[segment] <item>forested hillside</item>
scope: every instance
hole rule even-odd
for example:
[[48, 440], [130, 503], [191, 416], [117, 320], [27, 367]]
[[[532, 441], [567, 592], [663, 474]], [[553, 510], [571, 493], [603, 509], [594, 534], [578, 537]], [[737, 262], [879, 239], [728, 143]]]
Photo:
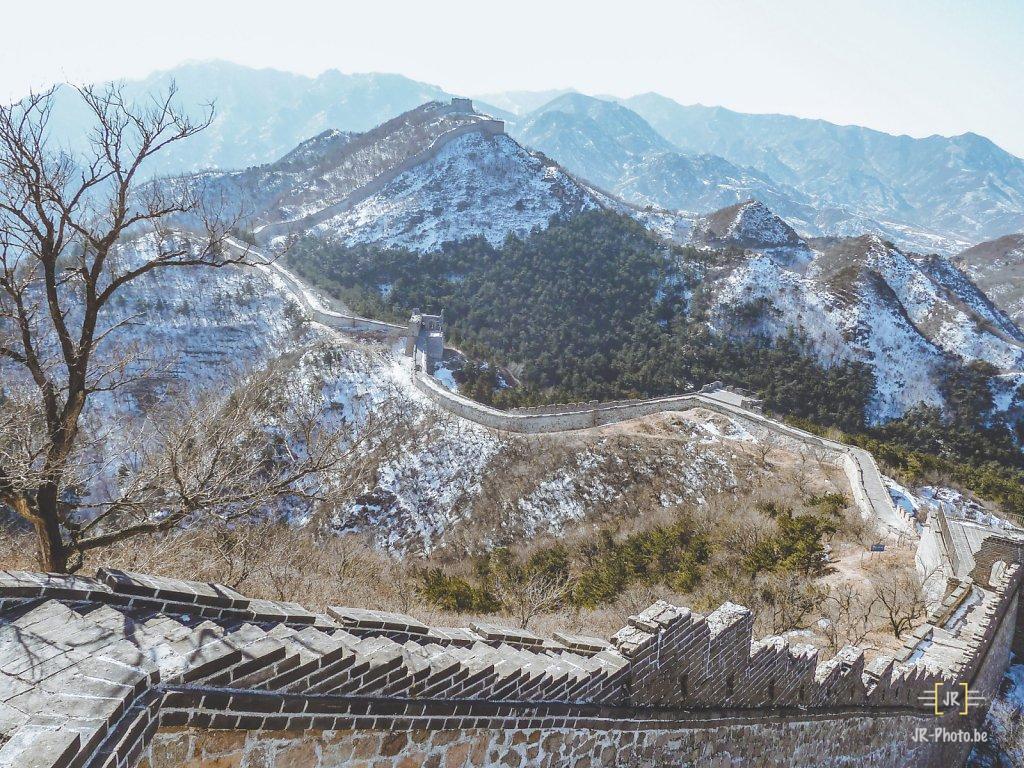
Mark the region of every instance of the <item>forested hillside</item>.
[[704, 306], [697, 276], [711, 261], [731, 256], [664, 245], [631, 219], [596, 210], [559, 222], [524, 239], [510, 238], [499, 248], [480, 238], [451, 245], [438, 252], [421, 255], [402, 250], [378, 250], [371, 247], [345, 248], [309, 238], [297, 243], [289, 260], [306, 278], [339, 295], [355, 310], [400, 318], [413, 307], [445, 311], [450, 341], [471, 355], [521, 369], [523, 386], [514, 390], [475, 392], [502, 405], [660, 395], [684, 391], [719, 379], [763, 393], [772, 408], [830, 425], [859, 429], [874, 382], [869, 369], [860, 363], [841, 363], [827, 370], [817, 363], [798, 336], [772, 341], [758, 336], [735, 340], [711, 333], [702, 322]]

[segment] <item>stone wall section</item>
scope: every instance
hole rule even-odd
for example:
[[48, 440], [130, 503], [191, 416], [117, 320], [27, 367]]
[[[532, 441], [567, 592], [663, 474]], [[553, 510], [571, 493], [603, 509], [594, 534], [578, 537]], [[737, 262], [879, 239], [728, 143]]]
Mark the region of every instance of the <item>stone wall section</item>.
[[851, 713], [840, 722], [793, 718], [745, 722], [738, 718], [707, 722], [698, 727], [647, 729], [641, 727], [599, 731], [582, 728], [512, 728], [508, 729], [416, 730], [395, 733], [345, 730], [310, 733], [283, 731], [225, 732], [172, 729], [158, 733], [140, 768], [467, 768], [487, 765], [508, 768], [619, 767], [623, 768], [756, 766], [760, 768], [790, 768], [797, 766], [880, 768], [911, 766], [918, 768], [949, 768], [963, 762], [962, 745], [915, 744], [905, 737], [917, 727], [933, 727], [933, 719], [916, 715], [875, 718]]
[[[286, 603], [251, 599], [227, 587], [101, 569], [96, 579], [12, 572], [0, 575], [0, 722], [0, 767], [123, 768], [142, 760], [153, 768], [186, 765], [250, 768], [266, 757], [269, 766], [326, 766], [322, 752], [309, 746], [334, 739], [340, 752], [375, 743], [379, 765], [417, 765], [419, 744], [476, 746], [452, 748], [451, 765], [464, 764], [474, 748], [484, 751], [491, 766], [491, 752], [519, 733], [540, 732], [542, 741], [557, 733], [557, 748], [536, 753], [540, 765], [576, 758], [598, 765], [622, 765], [592, 751], [598, 743], [642, 764], [652, 754], [677, 749], [682, 765], [712, 751], [724, 765], [785, 765], [796, 751], [835, 757], [817, 765], [850, 765], [850, 755], [861, 755], [860, 765], [905, 765], [906, 755], [916, 755], [914, 765], [955, 765], [966, 748], [913, 743], [913, 728], [940, 723], [922, 696], [966, 681], [980, 695], [991, 696], [1007, 662], [1018, 613], [1019, 565], [997, 561], [977, 603], [954, 623], [944, 616], [913, 639], [900, 657], [865, 663], [862, 650], [845, 647], [836, 657], [819, 663], [816, 650], [774, 636], [752, 643], [753, 616], [742, 606], [727, 604], [706, 616], [660, 601], [635, 616], [607, 643], [595, 638], [543, 639], [528, 632], [479, 623], [466, 628], [433, 628], [404, 615], [338, 607], [323, 616]], [[188, 749], [184, 763], [160, 756]], [[234, 744], [223, 756], [210, 745]]]
[[848, 478], [855, 502], [862, 513], [899, 532], [914, 531], [914, 519], [892, 502], [874, 458], [865, 450], [827, 439], [782, 423], [716, 397], [714, 393], [697, 393], [651, 399], [579, 404], [568, 406], [548, 406], [543, 409], [500, 411], [467, 398], [446, 388], [430, 376], [413, 373], [413, 382], [417, 389], [446, 410], [458, 416], [497, 430], [532, 434], [579, 430], [633, 419], [661, 412], [687, 410], [700, 407], [761, 427], [786, 438], [798, 441], [813, 450], [822, 452], [844, 471]]

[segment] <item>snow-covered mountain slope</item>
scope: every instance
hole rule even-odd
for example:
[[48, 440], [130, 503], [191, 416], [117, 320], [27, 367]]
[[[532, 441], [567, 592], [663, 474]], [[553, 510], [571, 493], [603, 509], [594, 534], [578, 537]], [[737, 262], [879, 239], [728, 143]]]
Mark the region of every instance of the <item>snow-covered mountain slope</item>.
[[[92, 396], [83, 415], [88, 444], [89, 484], [78, 489], [92, 502], [116, 497], [121, 467], [136, 455], [139, 440], [152, 433], [150, 422], [172, 407], [205, 398], [226, 399], [256, 373], [267, 392], [263, 425], [273, 431], [276, 416], [293, 406], [320, 412], [325, 425], [350, 424], [354, 440], [373, 422], [382, 429], [361, 460], [375, 465], [399, 460], [434, 464], [434, 483], [451, 493], [433, 501], [438, 515], [448, 514], [474, 472], [479, 474], [488, 454], [469, 449], [485, 436], [484, 429], [468, 423], [457, 430], [429, 428], [436, 423], [436, 410], [411, 387], [408, 370], [386, 345], [370, 343], [307, 321], [285, 283], [274, 273], [251, 267], [226, 267], [214, 269], [182, 268], [156, 270], [126, 285], [100, 317], [99, 328], [110, 331], [94, 360], [98, 370], [127, 357], [129, 373], [139, 377], [124, 387]], [[121, 246], [118, 257], [127, 266], [152, 254], [157, 241], [150, 235]], [[307, 520], [316, 509], [309, 501], [295, 497], [282, 499], [277, 511], [295, 522]], [[9, 361], [0, 366], [5, 394], [18, 385], [32, 386], [23, 373]], [[301, 456], [304, 446], [291, 434], [292, 450]], [[328, 476], [322, 481], [330, 485], [341, 479]], [[446, 462], [438, 458], [450, 455], [462, 458]], [[443, 527], [433, 526], [430, 535], [439, 535]], [[391, 535], [385, 530], [376, 532], [385, 541]], [[467, 469], [476, 460], [477, 470]]]
[[364, 133], [356, 134], [329, 130], [305, 141], [273, 163], [235, 172], [203, 174], [200, 178], [204, 196], [210, 204], [227, 200], [244, 215], [250, 229], [276, 222], [296, 220], [336, 204], [375, 179], [430, 151], [449, 133], [485, 122], [483, 117], [472, 112], [437, 102], [428, 102]]
[[510, 234], [521, 236], [537, 227], [544, 228], [553, 216], [566, 216], [599, 206], [599, 198], [553, 164], [525, 151], [509, 137], [469, 133], [453, 139], [435, 156], [398, 176], [373, 194], [315, 225], [312, 230], [318, 236], [350, 244], [373, 243], [382, 246], [400, 246], [421, 251], [435, 250], [445, 242], [483, 236], [496, 246]]
[[954, 261], [989, 298], [1019, 324], [1024, 324], [1024, 234], [1013, 234], [974, 246], [960, 253]]
[[1024, 377], [1024, 333], [945, 258], [912, 256], [875, 236], [805, 241], [796, 238], [793, 230], [758, 203], [746, 203], [708, 216], [697, 222], [696, 237], [719, 246], [731, 244], [749, 249], [738, 261], [708, 277], [715, 325], [725, 332], [759, 332], [782, 336], [795, 328], [807, 337], [825, 364], [839, 360], [860, 360], [872, 366], [877, 380], [870, 418], [881, 420], [897, 417], [916, 404], [942, 405], [941, 382], [946, 366], [984, 360], [1002, 373], [1008, 394], [999, 405], [1009, 407], [1020, 394], [1014, 391]]
[[739, 204], [721, 209], [698, 219], [693, 235], [694, 241], [710, 247], [730, 245], [745, 248], [765, 249], [804, 246], [803, 242], [794, 230], [762, 203], [752, 200], [748, 200]]

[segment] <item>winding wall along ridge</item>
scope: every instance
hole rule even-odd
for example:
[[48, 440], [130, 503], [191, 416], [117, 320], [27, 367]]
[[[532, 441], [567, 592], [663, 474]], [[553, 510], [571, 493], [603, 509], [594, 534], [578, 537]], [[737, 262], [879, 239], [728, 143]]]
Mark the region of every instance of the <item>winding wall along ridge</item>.
[[[864, 449], [821, 437], [770, 418], [730, 402], [715, 393], [694, 393], [655, 398], [580, 405], [548, 406], [544, 408], [509, 412], [497, 410], [450, 391], [431, 376], [413, 371], [413, 383], [417, 389], [437, 404], [453, 414], [487, 427], [507, 432], [537, 434], [587, 429], [634, 419], [660, 412], [679, 411], [702, 407], [755, 425], [787, 438], [830, 453], [847, 476], [856, 505], [866, 517], [871, 517], [898, 533], [914, 530], [914, 520], [892, 501], [874, 457]], [[407, 327], [329, 310], [320, 303], [305, 284], [289, 271], [250, 246], [235, 239], [228, 238], [229, 245], [251, 252], [266, 259], [259, 268], [280, 278], [311, 319], [332, 328], [345, 331], [382, 331], [391, 334], [408, 332]]]
[[250, 253], [265, 260], [255, 265], [262, 271], [280, 279], [310, 319], [321, 324], [335, 329], [347, 331], [381, 331], [391, 334], [408, 332], [408, 326], [395, 324], [331, 310], [322, 304], [307, 286], [303, 283], [289, 270], [251, 246], [229, 236], [226, 243], [238, 250]]
[[703, 407], [730, 417], [734, 417], [819, 449], [827, 451], [837, 458], [848, 479], [857, 505], [865, 516], [871, 516], [900, 532], [912, 528], [912, 520], [892, 501], [873, 456], [866, 450], [824, 438], [782, 423], [726, 401], [713, 393], [697, 393], [657, 398], [580, 406], [565, 406], [565, 411], [548, 413], [528, 413], [506, 412], [494, 409], [448, 390], [431, 376], [415, 372], [413, 381], [417, 389], [451, 413], [491, 428], [509, 432], [533, 434], [580, 430], [625, 421], [660, 412], [688, 410], [697, 407]]

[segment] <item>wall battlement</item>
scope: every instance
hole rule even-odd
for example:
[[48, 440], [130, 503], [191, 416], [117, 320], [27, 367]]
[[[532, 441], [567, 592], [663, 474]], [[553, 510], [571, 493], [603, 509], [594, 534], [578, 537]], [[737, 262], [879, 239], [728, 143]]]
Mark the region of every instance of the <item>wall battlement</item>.
[[[487, 749], [518, 732], [542, 743], [557, 732], [558, 744], [536, 750], [537, 764], [558, 765], [596, 740], [646, 754], [668, 733], [682, 745], [703, 744], [739, 759], [755, 748], [764, 765], [786, 765], [795, 748], [823, 756], [829, 740], [851, 728], [889, 741], [854, 744], [850, 754], [874, 754], [872, 765], [902, 765], [907, 754], [916, 754], [915, 765], [954, 765], [964, 747], [913, 744], [912, 729], [953, 717], [935, 714], [925, 696], [939, 687], [968, 683], [981, 695], [990, 695], [1002, 673], [1016, 622], [1020, 566], [998, 563], [988, 584], [975, 586], [983, 596], [955, 627], [930, 627], [931, 644], [903, 659], [878, 658], [866, 666], [862, 650], [846, 647], [834, 658], [819, 662], [816, 650], [775, 637], [752, 641], [753, 616], [746, 608], [728, 603], [706, 616], [660, 601], [635, 616], [609, 641], [565, 635], [545, 639], [528, 632], [479, 623], [465, 628], [432, 627], [405, 615], [339, 607], [320, 615], [293, 604], [251, 599], [223, 585], [176, 580], [103, 569], [93, 578], [14, 572], [0, 575], [0, 767], [134, 766], [143, 758], [151, 768], [180, 768], [170, 758], [186, 733], [191, 765], [216, 765], [213, 746], [230, 743], [246, 754], [271, 738], [283, 751], [328, 742], [354, 749], [369, 739], [392, 766], [415, 751], [417, 733], [446, 750], [467, 740], [488, 745], [479, 761], [457, 752], [450, 765], [487, 765]], [[405, 734], [392, 753], [383, 734]], [[307, 765], [326, 767], [322, 749]], [[617, 765], [614, 749], [600, 765]]]

